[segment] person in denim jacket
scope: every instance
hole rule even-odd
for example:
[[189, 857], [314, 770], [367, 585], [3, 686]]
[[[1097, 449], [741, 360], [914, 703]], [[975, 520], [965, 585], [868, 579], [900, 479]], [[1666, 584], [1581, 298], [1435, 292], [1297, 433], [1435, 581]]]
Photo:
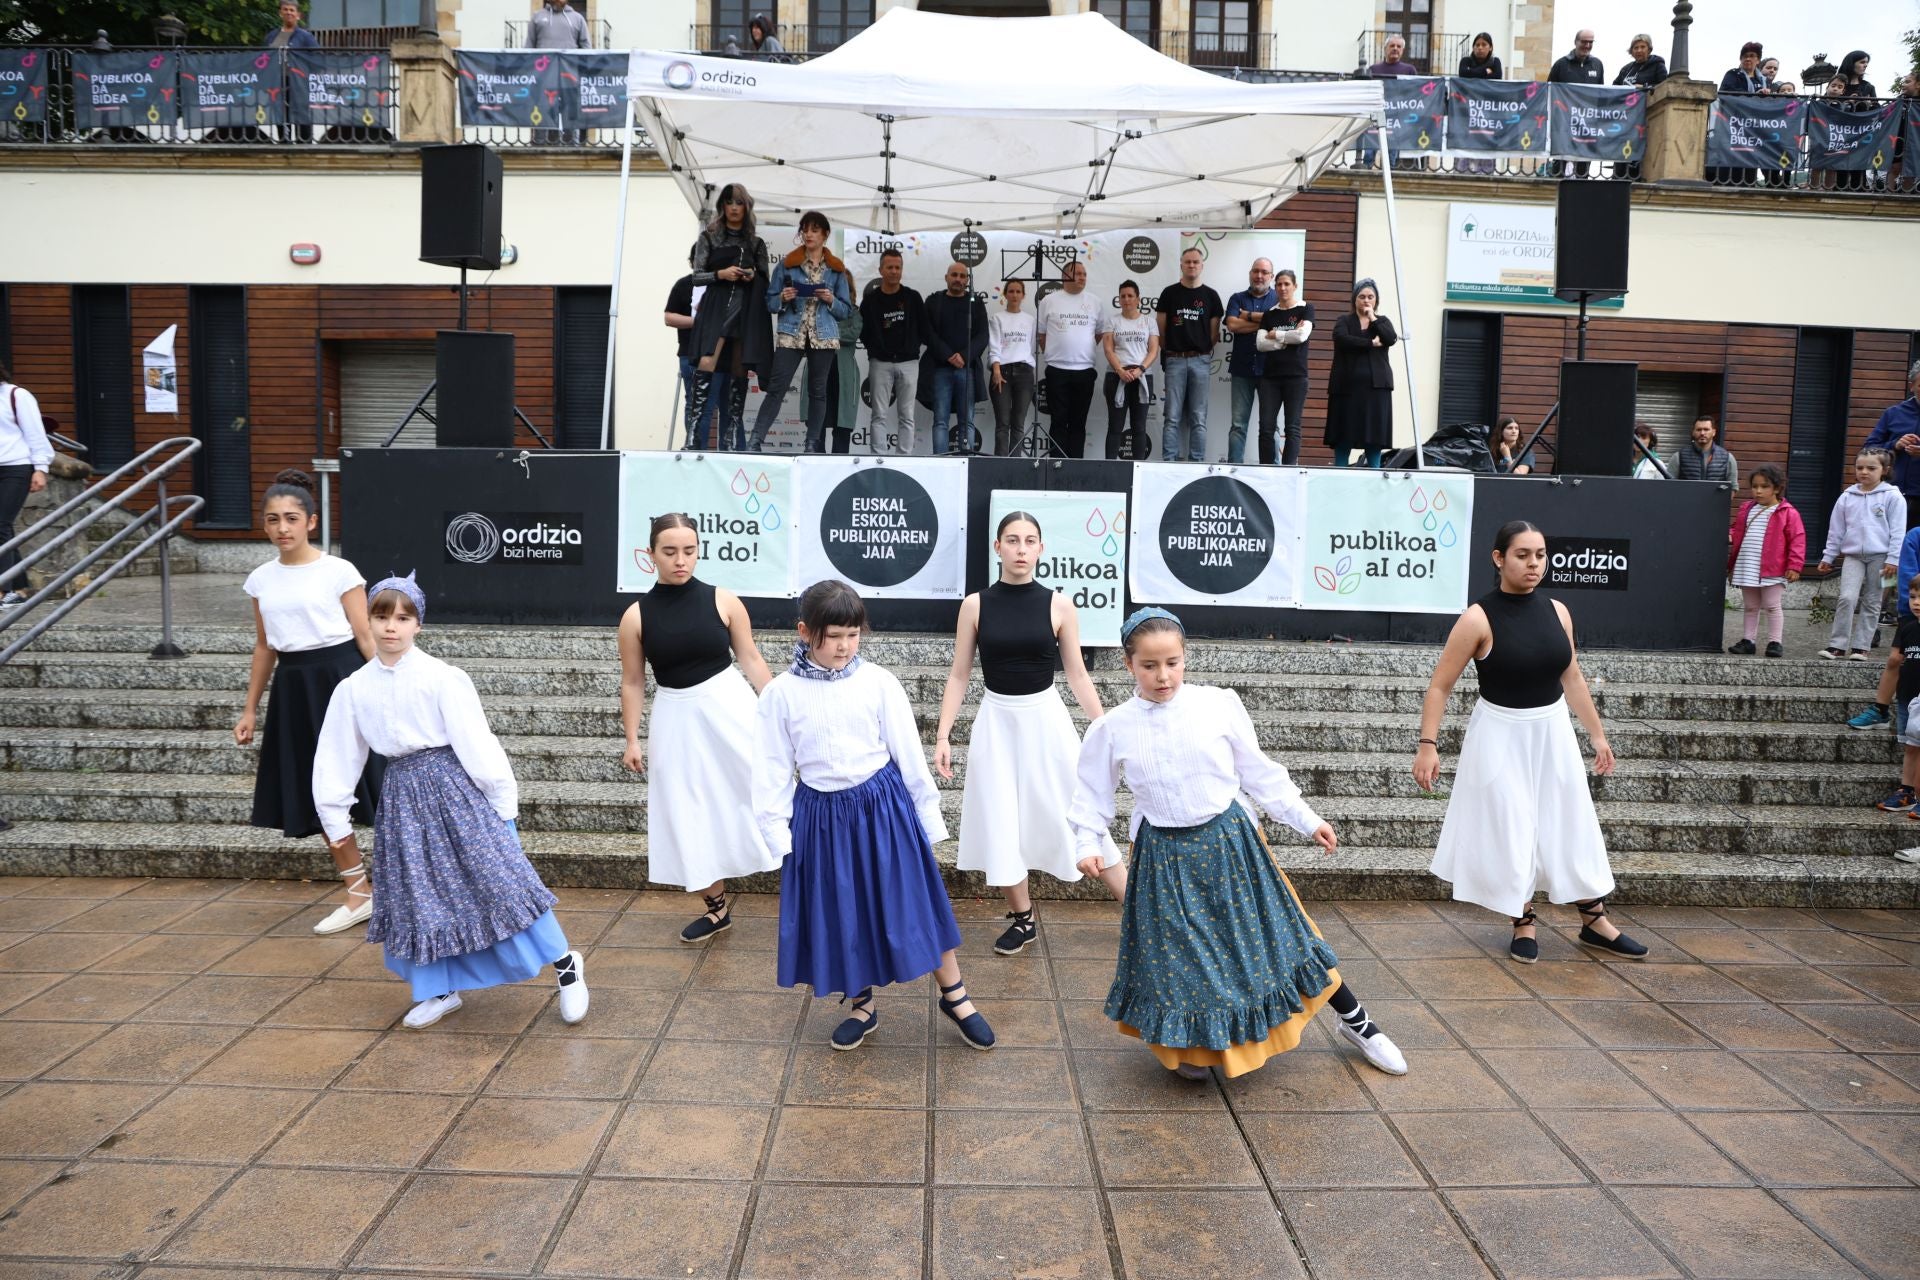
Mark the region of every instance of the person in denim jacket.
[[839, 323], [852, 312], [850, 277], [844, 263], [824, 248], [831, 231], [829, 220], [817, 211], [808, 211], [800, 217], [800, 244], [772, 270], [766, 296], [768, 309], [776, 316], [775, 349], [770, 375], [763, 384], [765, 396], [757, 416], [749, 448], [761, 451], [801, 362], [807, 366], [807, 431], [805, 447], [808, 452], [823, 453], [828, 379], [840, 347]]

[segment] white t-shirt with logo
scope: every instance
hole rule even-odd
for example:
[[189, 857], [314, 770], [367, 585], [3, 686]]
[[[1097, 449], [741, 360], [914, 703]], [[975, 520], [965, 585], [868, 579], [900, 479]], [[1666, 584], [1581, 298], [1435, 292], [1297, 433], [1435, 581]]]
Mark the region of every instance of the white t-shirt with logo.
[[1038, 303], [1038, 322], [1045, 337], [1045, 357], [1048, 367], [1064, 370], [1095, 368], [1097, 334], [1104, 307], [1101, 301], [1084, 289], [1077, 295], [1070, 295], [1064, 289], [1053, 292]]
[[324, 554], [312, 562], [295, 566], [285, 565], [276, 559], [260, 566], [247, 577], [243, 590], [257, 602], [269, 646], [278, 653], [306, 651], [336, 645], [355, 639], [340, 599], [349, 591], [367, 584], [350, 561]]
[[1003, 365], [1020, 364], [1033, 364], [1036, 324], [1033, 312], [1027, 309], [1016, 313], [1002, 309], [989, 314], [989, 337], [988, 354], [990, 363]]
[[1157, 334], [1157, 325], [1154, 318], [1143, 312], [1130, 320], [1117, 311], [1103, 317], [1100, 332], [1113, 334], [1114, 355], [1123, 367], [1144, 365], [1151, 338]]

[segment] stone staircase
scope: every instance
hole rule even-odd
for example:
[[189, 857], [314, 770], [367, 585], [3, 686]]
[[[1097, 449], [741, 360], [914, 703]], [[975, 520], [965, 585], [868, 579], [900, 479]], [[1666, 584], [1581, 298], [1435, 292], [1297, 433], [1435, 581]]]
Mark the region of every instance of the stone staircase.
[[[1920, 906], [1920, 871], [1887, 855], [1920, 842], [1920, 823], [1873, 810], [1897, 768], [1891, 734], [1844, 727], [1878, 669], [1816, 661], [1760, 661], [1722, 656], [1592, 653], [1583, 659], [1621, 764], [1613, 777], [1592, 781], [1624, 900], [1743, 905]], [[292, 842], [247, 826], [254, 757], [229, 738], [243, 693], [252, 630], [228, 625], [181, 628], [187, 660], [150, 662], [150, 628], [80, 623], [59, 628], [0, 672], [0, 811], [16, 825], [0, 837], [0, 873], [288, 877], [326, 876], [329, 865], [318, 840]], [[1283, 761], [1342, 838], [1339, 853], [1325, 857], [1290, 833], [1273, 833], [1282, 861], [1308, 898], [1435, 897], [1447, 890], [1425, 870], [1442, 823], [1445, 799], [1420, 795], [1408, 771], [1431, 649], [1194, 641], [1188, 659], [1197, 679], [1238, 688], [1266, 748]], [[424, 647], [470, 671], [522, 785], [521, 831], [529, 852], [552, 884], [638, 887], [646, 880], [646, 783], [620, 769], [616, 657], [611, 629], [432, 627]], [[930, 746], [952, 641], [946, 637], [897, 634], [870, 637], [863, 651], [901, 677]], [[1116, 655], [1103, 653], [1093, 676], [1110, 706], [1132, 689]], [[1472, 698], [1458, 693], [1441, 739], [1450, 763]], [[1100, 893], [1093, 881], [1068, 887], [1037, 877], [1038, 894]], [[941, 785], [950, 826], [958, 826], [960, 778]], [[956, 726], [956, 769], [963, 775], [971, 701]], [[789, 641], [771, 633], [762, 637], [769, 660], [784, 660]], [[985, 892], [977, 877], [950, 871], [956, 892]], [[1125, 841], [1125, 794], [1114, 835]]]

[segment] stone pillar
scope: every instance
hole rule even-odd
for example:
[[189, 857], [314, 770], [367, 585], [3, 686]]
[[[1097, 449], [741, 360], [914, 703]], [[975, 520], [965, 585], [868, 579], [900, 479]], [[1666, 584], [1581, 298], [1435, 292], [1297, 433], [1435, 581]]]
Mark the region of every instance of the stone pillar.
[[1707, 126], [1712, 103], [1718, 91], [1715, 84], [1672, 75], [1653, 89], [1648, 99], [1646, 148], [1643, 161], [1643, 178], [1649, 182], [1704, 182]]
[[395, 40], [391, 49], [398, 79], [397, 140], [402, 143], [451, 143], [459, 141], [456, 111], [456, 74], [453, 53], [442, 41], [432, 38], [408, 38]]

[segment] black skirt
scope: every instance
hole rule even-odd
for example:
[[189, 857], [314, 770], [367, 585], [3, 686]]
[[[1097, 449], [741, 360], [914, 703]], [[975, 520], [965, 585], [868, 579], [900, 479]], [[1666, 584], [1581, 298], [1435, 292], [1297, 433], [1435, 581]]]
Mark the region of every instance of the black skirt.
[[[323, 832], [314, 803], [312, 777], [317, 746], [328, 705], [335, 687], [366, 664], [355, 642], [349, 641], [323, 648], [279, 654], [272, 682], [265, 722], [260, 734], [261, 748], [250, 822], [253, 826], [280, 829], [288, 838], [303, 838]], [[372, 825], [385, 766], [383, 757], [370, 755], [358, 786], [352, 816], [357, 823]]]

